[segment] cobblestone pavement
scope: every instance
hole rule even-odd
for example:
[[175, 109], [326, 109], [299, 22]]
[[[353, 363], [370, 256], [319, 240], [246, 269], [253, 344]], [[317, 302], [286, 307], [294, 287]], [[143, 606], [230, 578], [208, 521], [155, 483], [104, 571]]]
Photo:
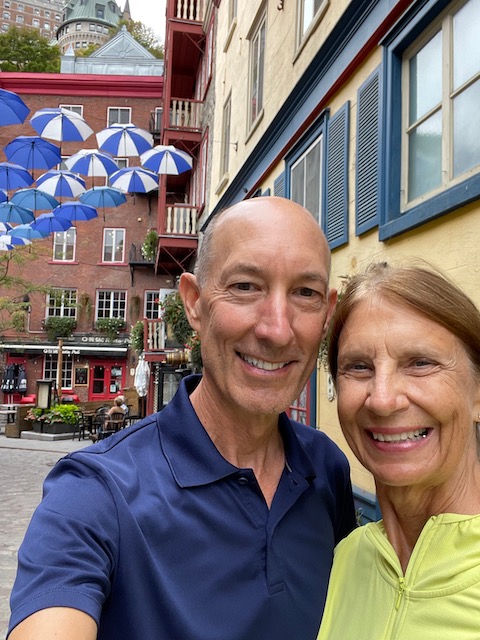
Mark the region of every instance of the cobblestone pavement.
[[50, 442], [10, 438], [0, 435], [0, 488], [1, 492], [0, 505], [0, 639], [6, 637], [9, 614], [9, 598], [16, 571], [16, 558], [17, 552], [32, 514], [40, 500], [43, 480], [57, 460], [69, 452], [91, 444], [90, 441], [76, 441], [66, 440]]

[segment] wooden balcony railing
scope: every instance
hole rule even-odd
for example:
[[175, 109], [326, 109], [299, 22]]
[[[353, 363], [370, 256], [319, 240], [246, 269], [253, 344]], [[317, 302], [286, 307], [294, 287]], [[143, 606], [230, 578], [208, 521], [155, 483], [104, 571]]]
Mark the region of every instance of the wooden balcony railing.
[[159, 351], [164, 349], [164, 341], [163, 322], [160, 320], [150, 320], [144, 319], [144, 351]]
[[184, 204], [176, 204], [172, 205], [166, 205], [165, 234], [177, 235], [196, 236], [197, 232], [198, 207]]
[[169, 126], [172, 128], [176, 128], [201, 129], [202, 112], [203, 108], [203, 102], [192, 100], [185, 100], [176, 98], [172, 98], [170, 104], [170, 111]]
[[198, 21], [203, 21], [203, 0], [177, 0], [175, 10], [175, 18], [183, 20]]

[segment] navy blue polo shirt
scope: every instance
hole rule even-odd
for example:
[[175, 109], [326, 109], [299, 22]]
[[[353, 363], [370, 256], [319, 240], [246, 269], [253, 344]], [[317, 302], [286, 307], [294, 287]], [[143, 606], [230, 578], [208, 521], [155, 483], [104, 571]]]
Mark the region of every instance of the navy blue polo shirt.
[[195, 375], [183, 381], [173, 401], [162, 411], [101, 442], [63, 458], [46, 479], [43, 500], [36, 511], [19, 552], [19, 569], [11, 599], [12, 613], [10, 629], [31, 613], [47, 607], [60, 606], [78, 608], [93, 617], [99, 625], [98, 640], [314, 640], [319, 626], [335, 544], [355, 526], [348, 465], [344, 455], [324, 434], [280, 416], [279, 425], [285, 444], [287, 464], [269, 510], [251, 469], [238, 469], [220, 455], [197, 418], [188, 396], [199, 380]]

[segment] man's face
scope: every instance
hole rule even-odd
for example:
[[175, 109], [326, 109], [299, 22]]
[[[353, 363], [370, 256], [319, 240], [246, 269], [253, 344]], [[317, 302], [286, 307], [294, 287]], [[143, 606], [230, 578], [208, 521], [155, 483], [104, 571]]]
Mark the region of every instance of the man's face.
[[219, 222], [213, 240], [213, 255], [206, 280], [196, 303], [197, 321], [196, 326], [201, 338], [204, 369], [203, 388], [208, 391], [210, 401], [238, 416], [250, 414], [277, 415], [298, 397], [314, 367], [327, 316], [333, 309], [337, 294], [327, 292], [328, 264], [325, 245], [318, 226], [312, 218], [288, 203], [285, 213], [268, 204], [260, 209], [258, 205], [248, 213], [228, 215]]

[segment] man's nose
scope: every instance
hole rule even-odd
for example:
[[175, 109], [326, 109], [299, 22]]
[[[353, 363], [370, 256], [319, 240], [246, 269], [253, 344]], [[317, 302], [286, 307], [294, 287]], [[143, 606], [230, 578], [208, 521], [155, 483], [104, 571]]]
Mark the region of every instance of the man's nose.
[[258, 339], [268, 340], [278, 346], [282, 346], [288, 344], [293, 335], [293, 330], [292, 326], [293, 316], [288, 300], [287, 296], [278, 293], [267, 296], [263, 302], [258, 308], [258, 316], [255, 328], [255, 333]]

